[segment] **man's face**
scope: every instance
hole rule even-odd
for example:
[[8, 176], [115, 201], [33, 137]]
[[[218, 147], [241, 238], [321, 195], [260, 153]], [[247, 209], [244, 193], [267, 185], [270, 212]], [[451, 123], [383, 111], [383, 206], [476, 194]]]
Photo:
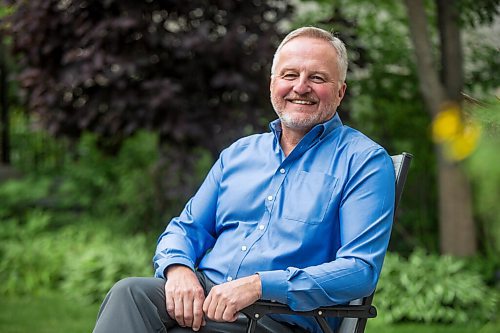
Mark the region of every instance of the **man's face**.
[[272, 104], [282, 123], [283, 127], [304, 132], [310, 130], [314, 125], [325, 122], [333, 117], [345, 93], [346, 84], [340, 82], [337, 61], [337, 55], [335, 49], [328, 41], [307, 37], [296, 37], [283, 46], [278, 56], [275, 72], [272, 76], [270, 87]]

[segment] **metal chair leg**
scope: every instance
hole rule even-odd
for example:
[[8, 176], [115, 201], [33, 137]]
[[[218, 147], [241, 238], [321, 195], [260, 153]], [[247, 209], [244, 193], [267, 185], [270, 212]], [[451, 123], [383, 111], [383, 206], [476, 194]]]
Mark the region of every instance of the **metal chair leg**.
[[315, 319], [320, 326], [323, 332], [326, 333], [334, 333], [333, 331], [328, 324], [327, 320], [324, 317], [314, 316]]
[[254, 333], [256, 328], [257, 322], [257, 320], [250, 318], [249, 319], [247, 327], [246, 333]]

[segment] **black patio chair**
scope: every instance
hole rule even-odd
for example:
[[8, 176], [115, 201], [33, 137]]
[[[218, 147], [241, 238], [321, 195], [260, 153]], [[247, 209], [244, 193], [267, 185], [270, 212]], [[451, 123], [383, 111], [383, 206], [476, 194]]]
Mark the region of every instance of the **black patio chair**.
[[[377, 316], [377, 310], [372, 304], [375, 290], [371, 295], [351, 301], [348, 305], [339, 305], [324, 307], [320, 307], [311, 311], [294, 311], [284, 304], [266, 301], [258, 301], [240, 311], [250, 319], [247, 328], [247, 333], [254, 333], [259, 319], [268, 314], [287, 314], [307, 316], [313, 316], [321, 328], [324, 333], [333, 333], [332, 329], [328, 324], [326, 317], [336, 317], [343, 318], [341, 324], [337, 333], [363, 333], [367, 322], [367, 318], [373, 318]], [[396, 177], [395, 208], [394, 221], [396, 218], [396, 212], [404, 187], [410, 164], [413, 156], [411, 154], [403, 152], [402, 154], [391, 156], [393, 163]]]

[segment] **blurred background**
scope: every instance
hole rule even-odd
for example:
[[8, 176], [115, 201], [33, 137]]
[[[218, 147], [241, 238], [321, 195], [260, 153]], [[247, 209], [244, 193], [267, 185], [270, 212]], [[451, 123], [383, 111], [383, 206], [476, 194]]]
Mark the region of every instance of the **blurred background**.
[[384, 146], [390, 154], [410, 151], [414, 156], [375, 300], [380, 316], [368, 322], [367, 332], [499, 332], [500, 256], [500, 0], [408, 0], [404, 1], [326, 0], [304, 1], [250, 0], [19, 0], [0, 3], [0, 332], [91, 332], [102, 297], [116, 280], [129, 276], [152, 276], [151, 260], [158, 236], [198, 187], [222, 148], [241, 136], [267, 131], [267, 123], [275, 118], [269, 99], [270, 64], [277, 44], [289, 30], [306, 24], [333, 31], [346, 42], [350, 58], [347, 95], [339, 110], [344, 123], [360, 130]]

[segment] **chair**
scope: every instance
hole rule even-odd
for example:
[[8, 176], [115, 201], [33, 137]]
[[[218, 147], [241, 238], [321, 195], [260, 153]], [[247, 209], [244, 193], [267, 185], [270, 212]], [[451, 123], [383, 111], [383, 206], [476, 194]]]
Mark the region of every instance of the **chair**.
[[[323, 307], [310, 311], [293, 311], [287, 305], [275, 302], [263, 301], [258, 301], [242, 310], [241, 312], [249, 318], [247, 329], [247, 333], [254, 333], [256, 328], [257, 321], [265, 315], [272, 314], [288, 314], [308, 316], [313, 316], [321, 328], [324, 333], [333, 333], [332, 329], [328, 324], [325, 317], [339, 317], [343, 319], [339, 329], [337, 333], [363, 333], [367, 322], [367, 318], [373, 318], [377, 316], [377, 310], [372, 304], [375, 290], [371, 295], [351, 301], [348, 305], [339, 305]], [[395, 217], [398, 205], [401, 198], [409, 168], [413, 155], [403, 152], [402, 154], [391, 156], [396, 175], [395, 208]]]

